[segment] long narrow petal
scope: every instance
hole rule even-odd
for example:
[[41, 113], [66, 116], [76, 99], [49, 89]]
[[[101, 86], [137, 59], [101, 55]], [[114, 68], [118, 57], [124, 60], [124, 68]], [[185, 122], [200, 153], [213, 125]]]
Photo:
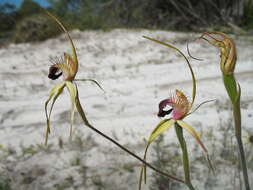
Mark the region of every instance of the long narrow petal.
[[66, 80], [66, 85], [70, 95], [72, 105], [75, 105], [75, 103], [77, 95], [77, 90], [76, 85], [71, 82], [67, 81]]
[[194, 110], [187, 114], [188, 115], [189, 115], [195, 112], [196, 111], [203, 105], [210, 102], [214, 101], [216, 100], [208, 100], [206, 101], [205, 101], [199, 104]]
[[202, 142], [199, 137], [197, 132], [196, 132], [192, 126], [185, 122], [181, 120], [177, 120], [177, 122], [181, 127], [185, 129], [195, 138], [197, 142], [202, 148], [204, 152], [207, 152], [207, 150]]
[[70, 140], [72, 137], [72, 132], [74, 117], [74, 115], [76, 107], [77, 90], [77, 89], [76, 85], [71, 82], [67, 81], [66, 84], [67, 87], [70, 95], [72, 107], [71, 105], [71, 120], [70, 135]]
[[70, 140], [72, 140], [72, 133], [73, 129], [74, 117], [76, 109], [74, 104], [73, 106], [72, 104], [71, 109], [71, 115], [70, 122], [71, 120], [70, 133]]
[[[156, 138], [157, 137], [163, 133], [165, 131], [169, 129], [174, 125], [175, 121], [176, 120], [170, 119], [164, 119], [166, 120], [162, 120], [155, 128], [151, 133], [149, 139], [148, 138], [148, 143], [145, 150], [144, 156], [144, 160], [146, 160], [147, 152], [150, 145]], [[145, 173], [144, 174], [144, 181], [146, 184], [146, 167], [144, 164], [143, 169], [141, 169], [141, 172]], [[141, 174], [141, 179], [139, 180], [140, 184], [142, 182], [142, 178], [143, 174]], [[142, 184], [138, 185], [141, 186], [141, 185]]]
[[78, 89], [76, 87], [77, 95], [75, 101], [76, 108], [78, 112], [82, 118], [85, 124], [86, 125], [90, 125], [88, 120], [82, 107], [80, 102], [79, 97]]
[[189, 61], [182, 51], [177, 48], [176, 47], [161, 41], [145, 36], [142, 36], [147, 39], [163, 45], [173, 49], [180, 53], [184, 58], [186, 61], [191, 73], [193, 85], [192, 93], [192, 97], [191, 108], [194, 103], [196, 94], [196, 81], [194, 73]]
[[171, 127], [172, 127], [172, 126], [175, 122], [175, 120], [171, 119], [164, 119], [166, 120], [162, 120], [155, 128], [151, 133], [151, 134], [148, 140], [148, 144], [151, 144], [155, 139], [157, 137], [163, 133], [165, 131]]
[[95, 83], [105, 94], [105, 91], [102, 87], [96, 80], [92, 79], [76, 79], [73, 81], [89, 81]]
[[210, 160], [208, 152], [204, 145], [200, 139], [198, 134], [194, 129], [192, 126], [185, 122], [181, 120], [177, 120], [177, 124], [188, 131], [196, 140], [197, 142], [202, 148], [205, 153], [205, 157], [209, 167], [212, 171], [214, 174], [214, 169]]
[[[61, 93], [65, 85], [65, 82], [60, 82], [62, 83], [57, 84], [51, 89], [49, 97], [46, 101], [45, 104], [45, 110], [47, 122], [47, 126], [46, 135], [45, 144], [47, 144], [48, 139], [48, 135], [50, 132], [50, 118], [53, 106], [57, 98]], [[53, 103], [52, 101], [51, 107], [49, 113], [48, 115], [48, 113], [47, 106], [50, 101], [53, 97]]]

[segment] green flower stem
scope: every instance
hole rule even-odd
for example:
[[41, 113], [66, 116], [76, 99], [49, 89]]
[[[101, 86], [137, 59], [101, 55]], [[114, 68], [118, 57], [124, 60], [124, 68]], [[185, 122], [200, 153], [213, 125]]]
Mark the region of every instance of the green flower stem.
[[106, 135], [91, 125], [88, 121], [81, 105], [78, 96], [76, 99], [76, 106], [77, 110], [81, 116], [83, 120], [84, 124], [94, 131], [108, 140], [129, 154], [134, 157], [145, 165], [158, 173], [167, 177], [174, 180], [185, 184], [185, 182], [181, 179], [175, 177], [164, 172], [163, 172], [156, 168], [151, 165], [131, 151], [126, 148], [114, 140], [110, 137]]
[[248, 177], [247, 166], [244, 149], [241, 136], [241, 118], [240, 99], [240, 88], [238, 92], [237, 88], [236, 79], [235, 81], [234, 75], [227, 75], [223, 74], [223, 79], [225, 87], [232, 103], [233, 109], [233, 113], [235, 128], [235, 134], [238, 146], [240, 158], [241, 167], [243, 172], [243, 176], [246, 190], [250, 190], [249, 180]]
[[182, 154], [183, 163], [185, 178], [185, 184], [188, 186], [190, 190], [195, 190], [195, 189], [192, 184], [191, 182], [190, 173], [189, 161], [188, 156], [187, 147], [183, 134], [183, 130], [181, 126], [179, 126], [176, 122], [175, 125], [175, 130], [181, 147], [183, 156]]

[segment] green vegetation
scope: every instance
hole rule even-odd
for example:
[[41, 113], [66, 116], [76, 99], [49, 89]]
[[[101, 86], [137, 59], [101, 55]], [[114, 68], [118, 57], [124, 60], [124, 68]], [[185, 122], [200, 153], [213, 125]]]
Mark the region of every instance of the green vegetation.
[[[253, 29], [253, 5], [251, 0], [233, 0], [215, 1], [207, 0], [203, 1], [189, 0], [160, 0], [156, 1], [150, 0], [47, 0], [51, 5], [48, 10], [73, 28], [77, 28], [81, 30], [91, 29], [96, 30], [98, 29], [107, 30], [120, 27], [129, 28], [138, 28], [161, 29], [169, 30], [202, 31], [207, 29], [211, 30], [215, 30], [219, 29], [224, 32], [233, 31], [239, 27], [248, 30]], [[4, 39], [13, 39], [14, 42], [39, 41], [52, 37], [59, 33], [54, 27], [46, 28], [51, 25], [46, 17], [44, 10], [35, 2], [31, 0], [24, 0], [22, 4], [19, 8], [7, 3], [0, 7], [0, 42], [4, 42]], [[27, 28], [34, 24], [33, 30], [23, 37], [24, 31], [28, 31]], [[41, 28], [46, 25], [45, 34], [41, 34]]]
[[22, 42], [37, 41], [41, 41], [47, 39], [56, 35], [60, 33], [60, 31], [55, 24], [51, 22], [50, 18], [43, 14], [36, 14], [23, 18], [16, 26], [16, 27], [15, 31], [13, 35], [13, 41], [18, 43]]
[[0, 180], [0, 190], [11, 190], [10, 184], [10, 180], [5, 178], [6, 177], [1, 177]]

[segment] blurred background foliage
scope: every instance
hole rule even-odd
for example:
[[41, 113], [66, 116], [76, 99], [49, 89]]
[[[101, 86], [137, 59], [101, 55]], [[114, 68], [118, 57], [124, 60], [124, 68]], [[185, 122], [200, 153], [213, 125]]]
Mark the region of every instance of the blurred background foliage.
[[[252, 0], [161, 0], [72, 0], [43, 0], [48, 2], [50, 6], [45, 8], [57, 16], [71, 29], [76, 28], [82, 30], [109, 30], [115, 28], [138, 28], [191, 31], [219, 30], [227, 32], [253, 30], [253, 9]], [[46, 39], [56, 35], [60, 32], [48, 18], [44, 11], [39, 4], [31, 0], [23, 0], [21, 7], [16, 7], [8, 2], [0, 6], [0, 44], [11, 41], [16, 42], [38, 41]]]

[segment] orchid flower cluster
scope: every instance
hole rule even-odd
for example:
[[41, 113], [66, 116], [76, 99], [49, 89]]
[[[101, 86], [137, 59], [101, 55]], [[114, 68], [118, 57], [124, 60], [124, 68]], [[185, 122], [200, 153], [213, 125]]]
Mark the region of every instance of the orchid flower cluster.
[[[70, 138], [72, 134], [72, 128], [74, 116], [76, 110], [80, 115], [85, 125], [92, 130], [109, 141], [117, 146], [127, 153], [158, 173], [181, 183], [184, 183], [184, 181], [180, 179], [161, 171], [161, 170], [156, 168], [131, 151], [125, 147], [90, 124], [85, 114], [80, 102], [79, 98], [77, 84], [76, 86], [75, 81], [90, 81], [95, 83], [99, 88], [103, 90], [103, 89], [98, 82], [92, 79], [75, 79], [78, 69], [78, 61], [75, 47], [71, 38], [68, 32], [65, 27], [55, 16], [48, 12], [47, 13], [61, 28], [66, 34], [71, 46], [72, 51], [72, 55], [65, 53], [63, 57], [55, 59], [49, 69], [48, 78], [55, 80], [59, 78], [59, 77], [63, 75], [63, 81], [55, 85], [51, 90], [48, 98], [45, 103], [45, 109], [47, 124], [45, 139], [45, 145], [48, 141], [48, 136], [51, 131], [51, 124], [50, 119], [53, 107], [57, 99], [62, 93], [65, 87], [68, 89], [72, 106], [71, 113]], [[52, 101], [49, 111], [48, 108], [48, 104]]]
[[[196, 141], [203, 151], [209, 166], [213, 171], [213, 168], [209, 158], [208, 152], [197, 131], [188, 123], [183, 119], [185, 118], [193, 113], [202, 105], [213, 100], [203, 102], [193, 109], [196, 95], [196, 81], [194, 73], [189, 61], [182, 51], [172, 45], [163, 42], [149, 37], [143, 36], [147, 39], [170, 48], [178, 52], [185, 59], [191, 75], [192, 81], [192, 96], [190, 101], [184, 93], [184, 92], [178, 89], [167, 98], [161, 101], [159, 105], [158, 117], [163, 117], [170, 115], [170, 119], [164, 119], [158, 123], [151, 133], [148, 139], [143, 159], [138, 156], [134, 153], [97, 129], [91, 125], [87, 119], [80, 102], [78, 92], [78, 88], [74, 81], [89, 81], [94, 82], [97, 86], [103, 90], [99, 83], [92, 79], [75, 79], [78, 69], [78, 62], [76, 49], [70, 36], [64, 25], [53, 15], [48, 12], [47, 13], [61, 28], [66, 34], [72, 50], [72, 55], [64, 53], [62, 57], [55, 59], [49, 69], [48, 78], [55, 80], [62, 76], [63, 76], [63, 81], [55, 85], [51, 90], [48, 98], [45, 103], [45, 108], [47, 124], [45, 139], [45, 145], [48, 141], [48, 136], [51, 131], [51, 124], [50, 120], [53, 107], [57, 99], [62, 93], [65, 87], [68, 89], [72, 106], [71, 113], [70, 138], [72, 134], [72, 128], [75, 112], [77, 111], [83, 120], [85, 125], [117, 146], [138, 160], [143, 163], [140, 174], [139, 189], [141, 189], [142, 179], [146, 182], [146, 166], [161, 174], [186, 185], [189, 189], [194, 190], [194, 188], [191, 182], [189, 161], [186, 143], [183, 133], [183, 129], [187, 131]], [[215, 46], [220, 48], [221, 58], [220, 66], [223, 76], [225, 86], [233, 106], [233, 110], [235, 121], [236, 135], [240, 152], [245, 181], [246, 190], [250, 190], [247, 184], [247, 168], [245, 162], [243, 147], [241, 143], [241, 128], [240, 105], [240, 86], [237, 84], [233, 75], [236, 63], [236, 49], [233, 40], [223, 33], [214, 32], [210, 33], [205, 33], [197, 39], [203, 39]], [[174, 125], [176, 133], [182, 152], [182, 157], [184, 172], [184, 180], [178, 178], [163, 172], [161, 170], [154, 167], [146, 161], [148, 148], [156, 138], [173, 127]], [[223, 40], [217, 39], [212, 35], [217, 35], [223, 38]], [[48, 110], [48, 104], [51, 102], [50, 108]], [[206, 36], [212, 38], [207, 40]]]

